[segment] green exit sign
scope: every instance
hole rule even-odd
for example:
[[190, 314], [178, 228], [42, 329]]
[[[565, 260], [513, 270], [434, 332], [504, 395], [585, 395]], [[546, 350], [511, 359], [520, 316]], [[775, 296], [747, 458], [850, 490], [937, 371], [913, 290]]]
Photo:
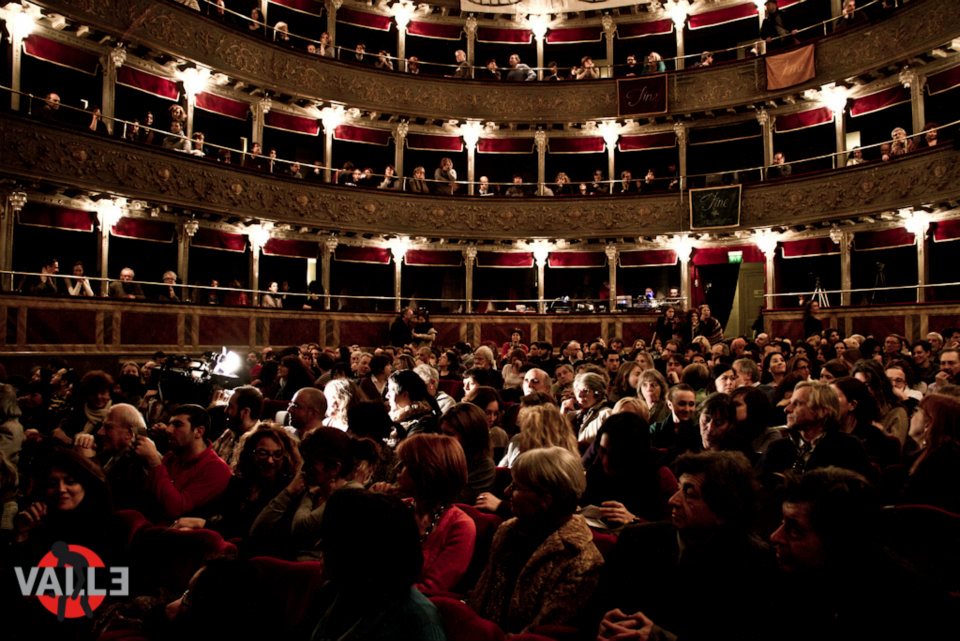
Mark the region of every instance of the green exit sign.
[[729, 264], [738, 264], [743, 262], [743, 251], [728, 251], [727, 254]]

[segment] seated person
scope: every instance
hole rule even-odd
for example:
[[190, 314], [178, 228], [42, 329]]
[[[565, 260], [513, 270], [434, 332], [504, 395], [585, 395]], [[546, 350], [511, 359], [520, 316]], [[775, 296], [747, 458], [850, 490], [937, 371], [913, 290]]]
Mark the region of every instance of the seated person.
[[519, 456], [512, 470], [513, 485], [510, 500], [515, 517], [502, 524], [495, 534], [488, 562], [475, 589], [468, 598], [468, 604], [482, 616], [495, 622], [507, 632], [519, 633], [537, 625], [567, 625], [575, 623], [580, 609], [575, 606], [589, 599], [597, 584], [603, 559], [593, 542], [593, 536], [583, 517], [575, 514], [577, 504], [585, 489], [585, 475], [578, 457], [562, 447], [551, 447], [527, 451]]
[[124, 267], [121, 271], [119, 281], [114, 281], [109, 284], [108, 295], [111, 298], [144, 300], [145, 296], [139, 283], [132, 282], [135, 276], [134, 270], [128, 267]]

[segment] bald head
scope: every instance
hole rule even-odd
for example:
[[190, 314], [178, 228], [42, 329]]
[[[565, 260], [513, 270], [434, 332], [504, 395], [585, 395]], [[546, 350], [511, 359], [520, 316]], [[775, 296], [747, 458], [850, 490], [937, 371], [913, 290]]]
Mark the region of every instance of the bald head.
[[322, 421], [327, 411], [327, 402], [323, 392], [317, 388], [307, 387], [299, 390], [295, 393], [288, 407], [291, 425], [303, 434], [322, 425]]
[[109, 453], [122, 451], [130, 447], [134, 440], [138, 431], [146, 430], [146, 425], [143, 417], [137, 408], [128, 404], [116, 404], [111, 407], [103, 423], [97, 433], [103, 451]]
[[534, 368], [527, 371], [524, 376], [522, 385], [524, 395], [528, 395], [537, 392], [542, 392], [550, 394], [552, 382], [546, 371], [538, 368]]

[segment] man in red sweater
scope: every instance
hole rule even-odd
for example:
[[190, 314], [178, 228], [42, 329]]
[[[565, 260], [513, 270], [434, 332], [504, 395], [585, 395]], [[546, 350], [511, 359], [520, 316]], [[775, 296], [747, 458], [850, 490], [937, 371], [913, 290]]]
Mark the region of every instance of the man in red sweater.
[[135, 451], [149, 464], [147, 487], [159, 504], [161, 520], [171, 521], [179, 517], [201, 513], [203, 508], [224, 492], [231, 477], [230, 467], [206, 444], [205, 435], [210, 426], [210, 416], [200, 405], [183, 405], [174, 410], [168, 424], [156, 424], [153, 429], [166, 433], [170, 449], [162, 458], [152, 440], [144, 437], [138, 438]]

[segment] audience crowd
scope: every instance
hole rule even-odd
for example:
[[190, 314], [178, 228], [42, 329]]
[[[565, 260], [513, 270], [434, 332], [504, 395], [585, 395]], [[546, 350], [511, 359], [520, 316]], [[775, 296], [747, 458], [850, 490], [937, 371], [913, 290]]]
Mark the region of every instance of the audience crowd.
[[804, 316], [802, 336], [727, 336], [707, 305], [685, 315], [669, 308], [650, 336], [563, 342], [526, 341], [517, 329], [506, 343], [440, 345], [418, 329], [410, 311], [397, 316], [384, 346], [326, 348], [316, 343], [250, 352], [239, 374], [199, 386], [183, 374], [184, 358], [158, 353], [148, 362], [122, 361], [114, 371], [77, 371], [64, 357], [41, 358], [25, 377], [0, 373], [0, 565], [6, 578], [14, 567], [34, 566], [58, 541], [89, 547], [111, 565], [130, 565], [131, 595], [111, 598], [91, 616], [61, 623], [8, 580], [2, 586], [10, 638], [68, 634], [73, 638], [196, 638], [223, 630], [309, 639], [435, 639], [518, 634], [518, 638], [675, 639], [939, 639], [956, 629], [958, 575], [956, 537], [960, 516], [960, 328], [946, 328], [922, 337], [844, 335], [823, 323], [813, 302]]

